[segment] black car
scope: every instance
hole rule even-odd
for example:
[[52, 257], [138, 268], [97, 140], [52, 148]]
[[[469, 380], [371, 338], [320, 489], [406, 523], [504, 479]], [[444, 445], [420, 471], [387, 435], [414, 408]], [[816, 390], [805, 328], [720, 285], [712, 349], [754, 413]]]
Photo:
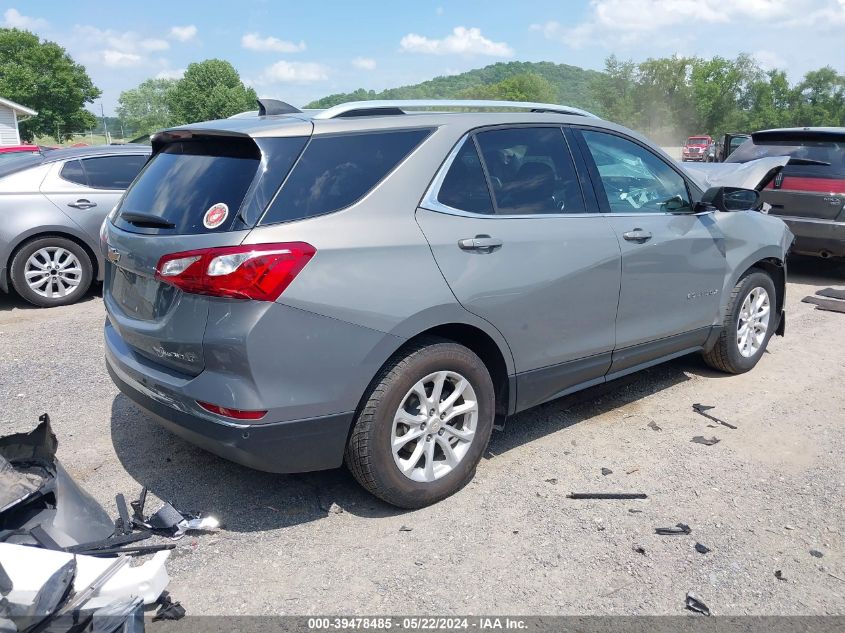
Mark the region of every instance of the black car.
[[751, 139], [743, 144], [728, 157], [726, 162], [742, 163], [759, 158], [774, 156], [791, 156], [789, 163], [762, 192], [762, 199], [772, 206], [770, 213], [781, 216], [796, 237], [792, 252], [823, 257], [845, 257], [845, 127], [832, 128], [802, 128], [767, 130], [752, 134]]

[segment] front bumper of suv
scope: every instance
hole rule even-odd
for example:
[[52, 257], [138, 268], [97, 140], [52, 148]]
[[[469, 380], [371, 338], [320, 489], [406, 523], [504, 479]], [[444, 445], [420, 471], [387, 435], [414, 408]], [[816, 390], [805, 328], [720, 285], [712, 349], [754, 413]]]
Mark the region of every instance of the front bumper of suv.
[[816, 218], [810, 218], [791, 216], [778, 216], [784, 221], [795, 236], [795, 240], [792, 246], [792, 252], [802, 254], [818, 255], [838, 257], [845, 257], [845, 221], [828, 220]]
[[142, 408], [154, 421], [180, 437], [228, 460], [259, 470], [277, 473], [305, 472], [335, 468], [341, 466], [348, 433], [353, 417], [353, 412], [307, 419], [290, 420], [279, 422], [243, 423], [225, 420], [203, 411], [187, 393], [190, 381], [171, 375], [157, 377], [144, 360], [130, 349], [108, 322], [105, 327], [105, 357], [108, 372], [120, 391]]

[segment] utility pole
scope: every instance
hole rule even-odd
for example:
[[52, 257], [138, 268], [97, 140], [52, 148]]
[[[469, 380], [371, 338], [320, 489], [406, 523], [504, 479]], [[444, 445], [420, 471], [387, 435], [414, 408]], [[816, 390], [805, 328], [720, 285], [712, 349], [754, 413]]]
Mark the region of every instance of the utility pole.
[[101, 100], [101, 113], [103, 126], [106, 142], [106, 144], [110, 144], [111, 140], [107, 126], [103, 105]]

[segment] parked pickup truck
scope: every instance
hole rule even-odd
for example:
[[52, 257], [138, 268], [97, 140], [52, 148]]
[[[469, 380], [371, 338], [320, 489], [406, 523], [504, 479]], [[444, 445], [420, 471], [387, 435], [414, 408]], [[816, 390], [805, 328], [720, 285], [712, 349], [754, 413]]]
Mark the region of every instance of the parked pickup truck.
[[715, 149], [715, 144], [712, 138], [706, 135], [693, 136], [688, 138], [682, 149], [682, 162], [690, 161], [711, 162], [713, 156], [715, 152], [711, 152], [711, 149]]

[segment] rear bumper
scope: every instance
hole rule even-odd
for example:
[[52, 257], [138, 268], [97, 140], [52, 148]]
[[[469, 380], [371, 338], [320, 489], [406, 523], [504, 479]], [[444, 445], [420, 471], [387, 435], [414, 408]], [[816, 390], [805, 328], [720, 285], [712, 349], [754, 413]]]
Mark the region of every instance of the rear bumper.
[[830, 256], [845, 257], [845, 222], [832, 220], [826, 220], [814, 218], [802, 218], [791, 216], [779, 216], [784, 221], [795, 236], [795, 240], [791, 250], [795, 253], [817, 255], [824, 254]]
[[155, 378], [137, 364], [131, 352], [112, 328], [106, 325], [105, 358], [108, 372], [119, 390], [142, 408], [155, 422], [184, 439], [224, 458], [254, 469], [277, 473], [306, 472], [341, 467], [347, 438], [354, 414], [350, 412], [314, 418], [244, 424], [207, 414], [177, 386]]

